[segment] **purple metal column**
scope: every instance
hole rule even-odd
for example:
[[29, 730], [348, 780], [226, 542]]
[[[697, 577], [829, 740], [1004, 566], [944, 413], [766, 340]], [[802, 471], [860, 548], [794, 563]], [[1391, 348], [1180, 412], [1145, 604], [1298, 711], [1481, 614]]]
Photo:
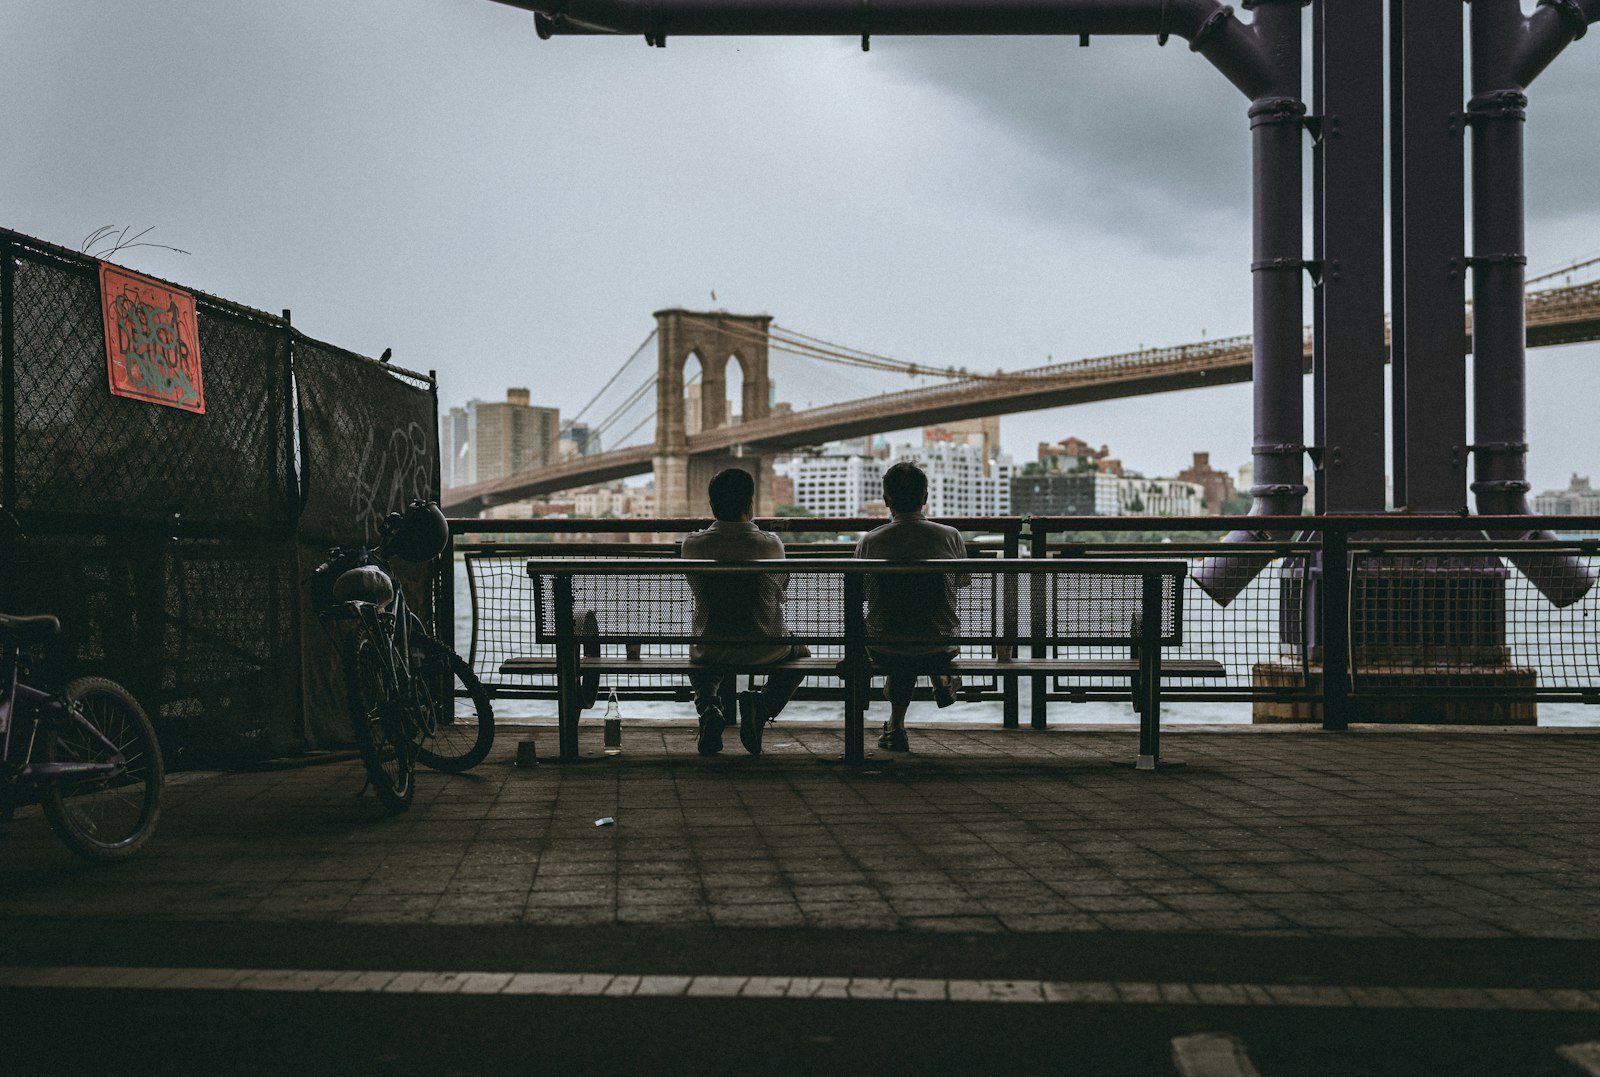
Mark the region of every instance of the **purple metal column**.
[[[1472, 7], [1472, 97], [1468, 109], [1472, 130], [1474, 370], [1474, 494], [1480, 515], [1523, 515], [1528, 513], [1525, 322], [1524, 143], [1526, 85], [1569, 43], [1584, 35], [1588, 22], [1600, 16], [1600, 0], [1546, 2], [1531, 16], [1523, 16], [1518, 0], [1477, 0]], [[1565, 607], [1583, 597], [1594, 583], [1592, 573], [1578, 560], [1554, 554], [1512, 554], [1509, 558], [1553, 604]], [[1537, 531], [1503, 536], [1554, 539], [1551, 532]]]
[[1316, 513], [1380, 513], [1384, 508], [1384, 384], [1383, 27], [1383, 0], [1316, 0], [1313, 15], [1313, 110], [1317, 135], [1313, 150], [1313, 257], [1320, 270], [1314, 294], [1314, 440], [1319, 450]]
[[[1253, 98], [1249, 113], [1252, 137], [1252, 222], [1253, 344], [1252, 371], [1254, 414], [1252, 516], [1299, 516], [1304, 502], [1303, 350], [1302, 143], [1305, 107], [1300, 98], [1300, 0], [1257, 0], [1254, 27], [1264, 40], [1275, 43], [1273, 78], [1265, 91]], [[1191, 574], [1197, 585], [1222, 606], [1230, 602], [1271, 562], [1271, 554], [1229, 554], [1207, 557]], [[1245, 542], [1289, 537], [1280, 533], [1242, 529], [1228, 534], [1226, 542]]]
[[1396, 0], [1391, 7], [1391, 177], [1393, 326], [1392, 361], [1395, 454], [1393, 475], [1396, 505], [1416, 513], [1453, 513], [1466, 507], [1466, 450], [1463, 141], [1463, 12], [1460, 0]]

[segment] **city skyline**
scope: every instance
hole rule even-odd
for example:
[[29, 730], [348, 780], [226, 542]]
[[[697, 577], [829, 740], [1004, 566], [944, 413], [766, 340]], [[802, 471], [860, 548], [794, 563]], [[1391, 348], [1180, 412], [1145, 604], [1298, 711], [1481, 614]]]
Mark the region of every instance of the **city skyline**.
[[[1130, 478], [1185, 481], [1205, 484], [1191, 473], [1209, 471], [1216, 475], [1226, 475], [1231, 484], [1237, 479], [1236, 488], [1225, 491], [1225, 496], [1247, 495], [1254, 464], [1251, 458], [1217, 469], [1211, 462], [1212, 450], [1192, 447], [1188, 450], [1190, 458], [1182, 467], [1168, 471], [1124, 464], [1120, 457], [1108, 461], [1118, 475], [1126, 473]], [[930, 434], [935, 431], [950, 434], [942, 424], [932, 426], [899, 428], [844, 441], [831, 441], [774, 454], [774, 458], [780, 465], [806, 455], [827, 456], [849, 455], [856, 452], [867, 456], [866, 444], [875, 443], [881, 447], [883, 455], [908, 446], [910, 437], [920, 434], [923, 445], [928, 445]], [[984, 429], [985, 445], [993, 437], [996, 457], [1004, 456], [1006, 467], [1020, 477], [1025, 466], [1036, 461], [1042, 463], [1049, 459], [1053, 468], [1058, 462], [1047, 453], [1063, 450], [1072, 442], [1090, 450], [1097, 439], [1080, 437], [1075, 433], [1062, 435], [1058, 443], [1037, 442], [1036, 457], [1030, 461], [1026, 454], [1012, 451], [1004, 442], [1002, 419], [1016, 416], [995, 416], [947, 424], [951, 428]], [[1566, 505], [1570, 502], [1588, 505], [1587, 474], [1580, 470], [1571, 471], [1568, 486], [1541, 486], [1536, 483], [1530, 493], [1530, 505], [1537, 497], [1545, 507], [1533, 511], [1557, 514], [1574, 514]], [[467, 436], [465, 418], [474, 405], [505, 405], [500, 401], [483, 401], [475, 398], [441, 413], [441, 452], [452, 439], [457, 450], [463, 448]], [[564, 502], [577, 492], [606, 489], [622, 484], [640, 490], [653, 481], [647, 472], [627, 479], [606, 483], [583, 483], [562, 491], [533, 498], [534, 503], [553, 499]], [[1315, 477], [1308, 459], [1305, 477], [1308, 488], [1306, 504], [1309, 513], [1315, 496]], [[527, 409], [530, 403], [527, 389], [510, 388], [506, 390], [508, 400], [516, 399]], [[1388, 496], [1392, 500], [1392, 476], [1385, 471], [1384, 482]], [[533, 401], [529, 410], [559, 412]], [[453, 486], [451, 468], [446, 466], [444, 487]], [[1571, 497], [1562, 502], [1559, 495], [1582, 491], [1575, 502]], [[1100, 448], [1099, 456], [1108, 455], [1110, 443], [1101, 441]], [[586, 451], [574, 445], [563, 451], [563, 455]], [[563, 423], [562, 440], [570, 440], [568, 434]], [[450, 432], [458, 425], [461, 432], [453, 438]], [[691, 406], [698, 401], [691, 391]], [[1209, 509], [1207, 514], [1216, 515], [1218, 510]], [[476, 479], [462, 480], [460, 486]], [[860, 482], [859, 475], [851, 481]]]

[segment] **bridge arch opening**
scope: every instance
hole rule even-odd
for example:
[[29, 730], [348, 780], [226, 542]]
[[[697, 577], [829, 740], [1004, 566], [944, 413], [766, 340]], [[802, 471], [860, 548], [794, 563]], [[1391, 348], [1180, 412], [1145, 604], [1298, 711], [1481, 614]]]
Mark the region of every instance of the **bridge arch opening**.
[[725, 419], [722, 425], [736, 425], [743, 422], [747, 410], [745, 406], [744, 393], [747, 382], [746, 360], [737, 350], [723, 358], [723, 381], [725, 389], [724, 413]]
[[709, 428], [706, 414], [707, 364], [697, 350], [691, 350], [685, 357], [677, 372], [680, 380], [677, 393], [683, 400], [684, 433], [691, 436]]

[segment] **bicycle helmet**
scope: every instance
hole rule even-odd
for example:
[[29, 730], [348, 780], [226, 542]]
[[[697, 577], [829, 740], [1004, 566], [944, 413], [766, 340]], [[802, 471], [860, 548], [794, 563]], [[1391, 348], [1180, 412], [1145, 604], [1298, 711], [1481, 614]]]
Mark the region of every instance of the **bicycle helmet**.
[[446, 519], [436, 503], [419, 499], [412, 502], [405, 512], [389, 514], [382, 529], [384, 536], [383, 549], [386, 554], [413, 562], [427, 562], [440, 555], [449, 543], [449, 527]]

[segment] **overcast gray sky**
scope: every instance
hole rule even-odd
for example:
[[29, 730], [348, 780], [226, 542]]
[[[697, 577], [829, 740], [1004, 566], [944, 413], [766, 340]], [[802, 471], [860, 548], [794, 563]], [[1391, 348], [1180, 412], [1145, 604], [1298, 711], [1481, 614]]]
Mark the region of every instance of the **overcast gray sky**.
[[[398, 364], [439, 371], [442, 404], [497, 397], [514, 384], [571, 414], [652, 329], [651, 311], [670, 306], [768, 313], [793, 329], [926, 364], [1012, 368], [1249, 331], [1249, 176], [1246, 101], [1179, 40], [1163, 50], [1147, 39], [915, 39], [875, 37], [867, 55], [853, 39], [673, 39], [663, 51], [634, 38], [536, 40], [531, 15], [487, 0], [276, 0], [269, 4], [7, 0], [1, 11], [0, 224], [74, 248], [99, 225], [155, 226], [150, 239], [190, 251], [127, 250], [116, 261], [270, 311], [291, 307], [302, 331], [370, 355], [392, 346]], [[1530, 272], [1600, 253], [1600, 123], [1591, 107], [1600, 88], [1600, 38], [1580, 40], [1533, 86], [1528, 135]], [[1150, 474], [1171, 474], [1200, 449], [1230, 471], [1250, 458], [1248, 385], [1007, 416], [1003, 440], [1018, 459], [1032, 458], [1034, 443], [1076, 433]], [[1590, 415], [1600, 392], [1600, 344], [1531, 353], [1530, 468], [1536, 489], [1564, 485], [1569, 471], [1600, 471]]]

